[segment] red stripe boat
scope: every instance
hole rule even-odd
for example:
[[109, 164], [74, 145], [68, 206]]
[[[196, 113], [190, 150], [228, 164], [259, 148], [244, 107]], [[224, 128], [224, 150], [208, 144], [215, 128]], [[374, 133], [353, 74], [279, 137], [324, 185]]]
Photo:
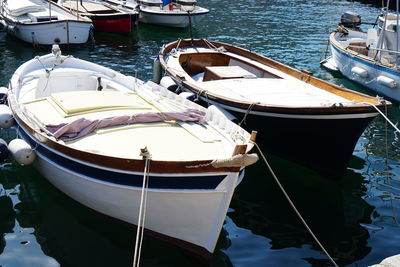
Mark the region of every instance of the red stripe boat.
[[89, 17], [93, 22], [94, 27], [96, 31], [116, 32], [123, 33], [127, 33], [131, 32], [131, 28], [136, 24], [137, 16], [137, 12], [133, 10], [129, 11], [110, 5], [106, 3], [93, 0], [81, 0], [77, 1], [69, 0], [59, 0], [58, 3], [64, 7], [74, 12], [77, 12], [81, 15]]

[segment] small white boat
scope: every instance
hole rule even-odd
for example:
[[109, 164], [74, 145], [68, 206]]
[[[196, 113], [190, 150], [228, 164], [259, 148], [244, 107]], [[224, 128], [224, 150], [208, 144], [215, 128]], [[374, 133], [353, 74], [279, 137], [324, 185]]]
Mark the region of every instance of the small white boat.
[[[342, 16], [342, 21], [336, 30], [331, 33], [329, 38], [332, 56], [322, 61], [321, 64], [329, 69], [338, 71], [348, 78], [366, 87], [380, 95], [385, 96], [396, 101], [400, 101], [400, 79], [399, 58], [400, 48], [399, 36], [395, 29], [399, 26], [399, 19], [398, 15], [386, 11], [377, 18], [377, 27], [369, 28], [367, 32], [362, 32], [358, 26], [362, 23], [360, 18], [356, 13], [348, 12]], [[347, 20], [353, 16], [350, 24]]]
[[167, 1], [157, 0], [138, 0], [139, 10], [139, 21], [143, 23], [154, 24], [164, 26], [182, 28], [187, 27], [191, 23], [195, 24], [199, 22], [203, 19], [205, 15], [209, 13], [208, 9], [198, 6], [196, 0], [171, 0]]
[[259, 144], [264, 144], [265, 150], [310, 167], [323, 175], [335, 178], [343, 177], [357, 141], [367, 126], [378, 114], [374, 107], [382, 109], [390, 103], [378, 98], [372, 97], [317, 79], [305, 71], [300, 71], [251, 51], [233, 45], [201, 39], [186, 39], [172, 42], [163, 46], [159, 54], [159, 60], [164, 71], [184, 90], [191, 92], [206, 105], [217, 105], [231, 113], [248, 127], [260, 132]]
[[57, 41], [63, 45], [80, 45], [85, 44], [88, 40], [92, 25], [92, 21], [85, 17], [78, 16], [61, 7], [49, 0], [0, 0], [0, 18], [1, 22], [8, 33], [22, 40], [35, 46], [41, 46], [46, 45], [50, 46]]
[[[234, 189], [243, 175], [243, 166], [257, 161], [256, 155], [245, 154], [252, 148], [251, 135], [224, 117], [218, 109], [212, 107], [205, 109], [151, 82], [146, 83], [107, 68], [69, 56], [61, 56], [55, 45], [52, 54], [37, 57], [21, 65], [14, 73], [9, 84], [8, 101], [19, 129], [19, 135], [34, 148], [36, 155], [35, 166], [53, 185], [76, 201], [96, 211], [129, 224], [137, 225], [143, 188], [147, 192], [144, 227], [148, 233], [177, 245], [207, 260], [214, 250]], [[148, 175], [148, 184], [142, 183]]]

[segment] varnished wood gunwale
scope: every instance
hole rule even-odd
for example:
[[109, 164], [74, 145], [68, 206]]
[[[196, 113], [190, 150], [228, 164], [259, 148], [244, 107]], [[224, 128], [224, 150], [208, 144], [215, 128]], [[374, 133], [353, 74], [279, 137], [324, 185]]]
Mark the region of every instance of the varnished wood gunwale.
[[[20, 127], [22, 127], [31, 135], [35, 137], [37, 143], [48, 147], [64, 155], [80, 161], [107, 168], [125, 171], [139, 172], [143, 172], [145, 161], [141, 159], [120, 158], [97, 154], [72, 148], [66, 145], [64, 145], [52, 139], [44, 133], [36, 130], [27, 122], [28, 120], [21, 110], [18, 108], [18, 104], [15, 98], [15, 95], [9, 95], [8, 100], [14, 116]], [[163, 161], [151, 160], [150, 172], [162, 174], [176, 174], [217, 173], [239, 172], [240, 168], [235, 167], [229, 168], [225, 167], [221, 168], [215, 168], [210, 165], [204, 166], [212, 162], [212, 160], [184, 161]], [[190, 166], [200, 166], [196, 168]]]
[[222, 97], [211, 92], [207, 92], [207, 98], [219, 102], [223, 104], [240, 108], [247, 110], [253, 104], [252, 110], [255, 111], [282, 113], [292, 114], [313, 115], [348, 114], [366, 113], [377, 112], [371, 105], [363, 103], [364, 102], [375, 105], [381, 109], [391, 105], [390, 102], [347, 89], [330, 83], [314, 77], [309, 74], [293, 68], [284, 64], [245, 49], [223, 43], [198, 39], [192, 40], [186, 39], [176, 41], [166, 45], [160, 50], [159, 59], [161, 64], [168, 74], [172, 76], [174, 80], [197, 93], [201, 93], [205, 91], [197, 85], [187, 81], [169, 68], [164, 58], [172, 49], [188, 47], [202, 47], [209, 48], [208, 42], [217, 48], [223, 47], [226, 51], [237, 54], [273, 68], [279, 70], [300, 80], [327, 91], [338, 95], [344, 98], [358, 102], [357, 105], [333, 108], [319, 107], [306, 107], [272, 106], [264, 105], [261, 103], [254, 103], [232, 99], [228, 97]]

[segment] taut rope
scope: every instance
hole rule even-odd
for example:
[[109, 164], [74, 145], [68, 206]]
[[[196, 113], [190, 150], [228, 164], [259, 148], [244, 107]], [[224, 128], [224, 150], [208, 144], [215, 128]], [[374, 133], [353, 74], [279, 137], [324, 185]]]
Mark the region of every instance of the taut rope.
[[255, 105], [259, 104], [259, 102], [253, 102], [255, 103], [251, 103], [248, 108], [243, 118], [238, 125], [240, 126], [244, 123], [245, 125], [246, 123], [247, 116], [248, 116]]
[[253, 143], [257, 149], [264, 161], [266, 165], [276, 182], [291, 206], [301, 221], [309, 232], [316, 242], [327, 256], [330, 260], [334, 266], [339, 267], [336, 263], [326, 250], [322, 244], [315, 235], [294, 204], [285, 190], [277, 177], [273, 171], [271, 167], [266, 158], [259, 147], [257, 143], [253, 142]]
[[138, 267], [140, 262], [140, 257], [143, 239], [144, 231], [144, 225], [146, 212], [147, 200], [147, 192], [149, 180], [149, 174], [151, 155], [148, 151], [147, 148], [141, 149], [141, 155], [145, 161], [143, 180], [142, 186], [140, 203], [138, 220], [137, 227], [134, 256], [133, 267]]

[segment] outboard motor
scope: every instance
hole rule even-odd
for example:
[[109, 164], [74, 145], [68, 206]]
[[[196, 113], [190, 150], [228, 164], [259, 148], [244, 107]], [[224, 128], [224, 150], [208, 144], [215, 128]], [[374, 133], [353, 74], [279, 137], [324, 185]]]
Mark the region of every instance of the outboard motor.
[[354, 12], [348, 11], [344, 13], [343, 13], [341, 17], [340, 25], [343, 25], [344, 27], [351, 28], [359, 28], [362, 22], [361, 21], [361, 16]]

